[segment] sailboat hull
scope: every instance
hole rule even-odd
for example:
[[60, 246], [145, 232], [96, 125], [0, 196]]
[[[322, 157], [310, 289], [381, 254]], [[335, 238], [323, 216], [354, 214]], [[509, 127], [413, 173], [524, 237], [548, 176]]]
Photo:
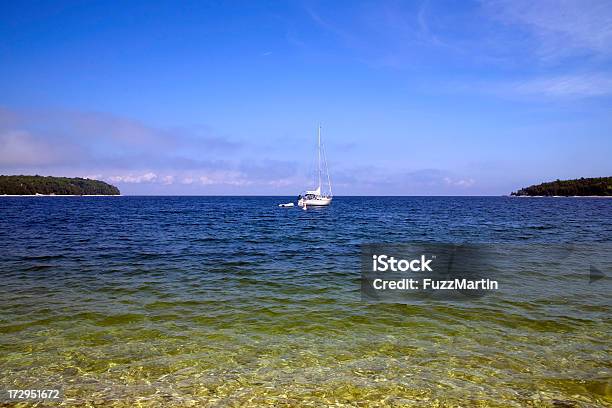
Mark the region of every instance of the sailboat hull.
[[316, 197], [318, 198], [308, 199], [300, 199], [298, 203], [298, 205], [303, 207], [304, 205], [309, 206], [326, 206], [330, 204], [331, 204], [332, 198], [330, 197]]

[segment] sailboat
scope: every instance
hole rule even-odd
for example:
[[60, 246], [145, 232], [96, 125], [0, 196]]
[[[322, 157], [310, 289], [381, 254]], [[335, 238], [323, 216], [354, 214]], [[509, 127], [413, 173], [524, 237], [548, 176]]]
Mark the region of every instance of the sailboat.
[[[326, 206], [330, 204], [333, 198], [332, 191], [331, 182], [327, 165], [325, 150], [321, 143], [321, 127], [319, 124], [317, 135], [317, 176], [318, 186], [313, 190], [308, 190], [298, 197], [298, 205], [305, 209], [309, 206]], [[323, 173], [322, 169], [322, 165], [324, 165], [328, 189], [324, 194], [322, 190]]]

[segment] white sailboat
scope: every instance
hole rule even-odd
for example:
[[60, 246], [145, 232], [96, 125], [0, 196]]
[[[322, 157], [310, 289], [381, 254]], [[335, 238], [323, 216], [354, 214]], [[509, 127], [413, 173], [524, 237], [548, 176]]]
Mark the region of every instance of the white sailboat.
[[[325, 150], [321, 143], [321, 126], [319, 126], [317, 137], [318, 141], [317, 150], [317, 176], [318, 184], [317, 189], [305, 191], [298, 199], [298, 205], [305, 209], [309, 206], [326, 206], [330, 204], [333, 197], [331, 184], [325, 151]], [[322, 186], [322, 165], [324, 165], [327, 180], [328, 190], [323, 193]]]

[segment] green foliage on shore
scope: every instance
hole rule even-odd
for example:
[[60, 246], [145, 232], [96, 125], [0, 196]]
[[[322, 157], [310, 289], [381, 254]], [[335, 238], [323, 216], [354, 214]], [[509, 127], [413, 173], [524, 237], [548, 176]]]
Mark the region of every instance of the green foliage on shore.
[[599, 178], [584, 178], [569, 180], [558, 180], [530, 186], [511, 193], [514, 196], [612, 196], [612, 177], [601, 177]]
[[67, 195], [120, 195], [120, 190], [116, 187], [101, 181], [79, 178], [73, 178], [45, 176], [30, 176], [20, 175], [10, 176], [0, 175], [0, 195], [27, 195], [44, 194]]

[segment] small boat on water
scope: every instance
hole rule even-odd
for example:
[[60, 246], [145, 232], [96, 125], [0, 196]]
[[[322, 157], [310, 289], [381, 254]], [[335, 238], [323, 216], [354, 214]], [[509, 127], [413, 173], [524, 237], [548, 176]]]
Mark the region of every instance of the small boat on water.
[[278, 206], [281, 207], [294, 207], [294, 203], [292, 202], [288, 203], [279, 204]]
[[[326, 206], [330, 204], [333, 198], [332, 190], [324, 145], [321, 142], [321, 126], [319, 126], [317, 136], [318, 143], [317, 146], [317, 170], [316, 174], [317, 182], [317, 188], [313, 190], [308, 190], [298, 197], [298, 206], [299, 206], [305, 209], [309, 206]], [[325, 168], [325, 172], [328, 190], [324, 193], [322, 189], [323, 179], [323, 166]]]

